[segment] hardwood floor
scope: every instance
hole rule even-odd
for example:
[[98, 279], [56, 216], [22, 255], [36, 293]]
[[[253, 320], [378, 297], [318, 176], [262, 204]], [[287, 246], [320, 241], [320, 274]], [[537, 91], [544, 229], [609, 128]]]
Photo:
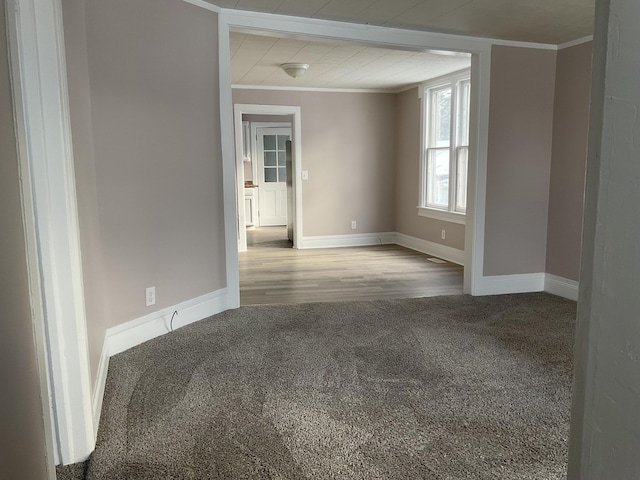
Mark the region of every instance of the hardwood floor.
[[448, 262], [436, 263], [428, 260], [429, 256], [395, 245], [304, 250], [293, 249], [286, 237], [285, 227], [264, 227], [247, 230], [248, 251], [239, 253], [240, 277], [240, 298], [243, 305], [401, 298], [462, 294], [463, 267]]

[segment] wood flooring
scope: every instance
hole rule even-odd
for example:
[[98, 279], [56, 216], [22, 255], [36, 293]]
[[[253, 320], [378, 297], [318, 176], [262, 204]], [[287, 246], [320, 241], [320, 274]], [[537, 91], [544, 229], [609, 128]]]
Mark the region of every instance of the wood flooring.
[[429, 256], [395, 245], [303, 250], [293, 249], [286, 237], [285, 227], [263, 227], [247, 230], [248, 251], [239, 253], [240, 281], [240, 299], [242, 305], [294, 303], [422, 297], [461, 294], [463, 282], [463, 267], [450, 263], [435, 263], [428, 260]]

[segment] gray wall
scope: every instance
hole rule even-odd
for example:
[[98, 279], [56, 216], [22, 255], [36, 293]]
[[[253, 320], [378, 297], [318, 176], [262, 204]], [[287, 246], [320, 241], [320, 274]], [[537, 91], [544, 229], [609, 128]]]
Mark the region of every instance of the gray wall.
[[546, 272], [576, 281], [579, 277], [586, 161], [589, 120], [589, 108], [591, 77], [592, 41], [580, 45], [558, 51], [557, 60], [554, 108], [553, 139], [549, 200]]
[[[300, 106], [302, 114], [302, 169], [309, 171], [309, 180], [303, 182], [303, 235], [308, 236], [383, 232], [394, 231], [394, 188], [395, 130], [393, 120], [395, 116], [395, 95], [389, 94], [246, 90], [238, 89], [233, 91], [233, 104], [255, 104]], [[357, 232], [351, 231], [351, 220], [356, 220], [358, 225]]]
[[[417, 206], [419, 202], [420, 141], [420, 105], [421, 101], [418, 97], [418, 89], [414, 88], [396, 95], [396, 164], [395, 231], [421, 239], [463, 250], [464, 246], [465, 226], [418, 216]], [[441, 240], [441, 232], [444, 228], [446, 232], [446, 240]]]
[[40, 396], [40, 388], [33, 334], [25, 249], [25, 235], [22, 216], [19, 174], [7, 52], [5, 13], [5, 2], [0, 3], [0, 106], [0, 190], [0, 381], [3, 386], [0, 392], [0, 477], [9, 479], [18, 478], [39, 480], [47, 477], [44, 421]]
[[485, 276], [544, 272], [546, 260], [547, 226], [556, 56], [556, 51], [497, 46], [492, 49], [490, 114], [489, 121], [484, 271]]
[[598, 0], [596, 4], [596, 29], [594, 37], [594, 73], [589, 146], [580, 297], [578, 305], [578, 321], [568, 478], [572, 480], [635, 479], [640, 478], [640, 338], [640, 188], [640, 122], [638, 118], [640, 107], [640, 3], [627, 0]]
[[[178, 0], [127, 0], [97, 1], [63, 0], [63, 7], [70, 92], [70, 103], [79, 210], [91, 369], [94, 381], [106, 329], [169, 306], [224, 288], [226, 284], [220, 139], [217, 36], [217, 15]], [[145, 287], [156, 286], [157, 304], [145, 308]]]

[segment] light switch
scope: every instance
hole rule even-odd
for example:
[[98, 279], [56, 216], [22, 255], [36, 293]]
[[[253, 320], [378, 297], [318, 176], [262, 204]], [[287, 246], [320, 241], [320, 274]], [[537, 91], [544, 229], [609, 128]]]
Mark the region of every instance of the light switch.
[[302, 180], [308, 180], [308, 171], [302, 171]]

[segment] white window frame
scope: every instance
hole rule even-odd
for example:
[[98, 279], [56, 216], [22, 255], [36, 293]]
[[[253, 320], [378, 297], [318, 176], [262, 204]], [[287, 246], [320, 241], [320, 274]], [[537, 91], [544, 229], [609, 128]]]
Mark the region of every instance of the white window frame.
[[[426, 217], [464, 225], [466, 221], [466, 212], [460, 212], [455, 209], [457, 190], [457, 158], [460, 147], [468, 147], [468, 145], [460, 145], [459, 131], [458, 84], [466, 80], [470, 81], [470, 69], [465, 69], [424, 82], [419, 90], [421, 102], [421, 144], [419, 196], [418, 215]], [[450, 132], [449, 157], [449, 192], [448, 207], [444, 209], [427, 205], [427, 187], [428, 145], [429, 139], [428, 135], [431, 111], [430, 92], [441, 89], [447, 86], [451, 88], [451, 123], [453, 127]]]

